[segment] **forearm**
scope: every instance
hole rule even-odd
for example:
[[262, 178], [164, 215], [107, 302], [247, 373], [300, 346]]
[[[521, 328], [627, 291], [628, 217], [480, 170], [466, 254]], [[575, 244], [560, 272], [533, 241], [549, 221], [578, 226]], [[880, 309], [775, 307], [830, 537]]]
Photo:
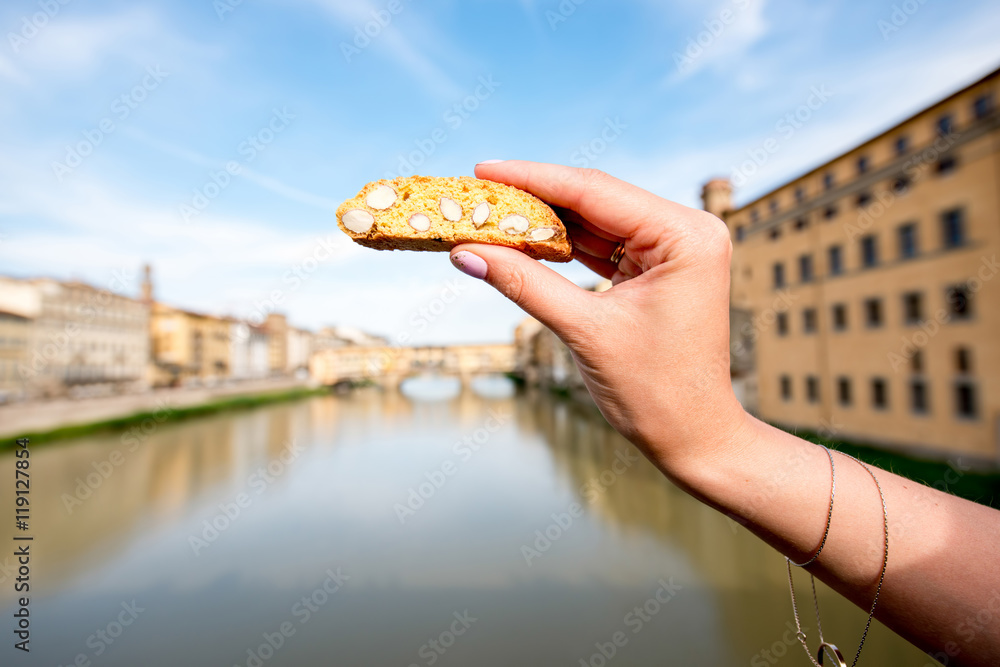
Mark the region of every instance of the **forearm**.
[[[889, 528], [889, 560], [875, 618], [930, 653], [949, 655], [949, 664], [1000, 665], [1000, 512], [951, 496], [874, 467], [885, 497]], [[824, 449], [750, 418], [738, 436], [711, 465], [670, 461], [665, 467], [668, 474], [691, 493], [735, 519], [797, 563], [807, 560], [819, 548], [826, 525], [831, 489], [830, 461]], [[882, 505], [873, 479], [858, 463], [835, 451], [836, 495], [828, 539], [820, 557], [808, 570], [866, 611], [870, 607], [881, 572], [884, 538]]]

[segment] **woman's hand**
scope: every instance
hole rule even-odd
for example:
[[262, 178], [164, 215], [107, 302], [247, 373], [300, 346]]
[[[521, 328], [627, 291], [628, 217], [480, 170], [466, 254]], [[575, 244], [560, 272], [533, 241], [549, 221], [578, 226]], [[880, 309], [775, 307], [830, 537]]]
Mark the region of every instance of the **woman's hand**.
[[[820, 545], [832, 495], [830, 462], [825, 450], [749, 417], [734, 398], [729, 378], [729, 235], [723, 223], [709, 214], [672, 203], [599, 172], [524, 162], [477, 165], [476, 175], [525, 189], [561, 209], [575, 245], [577, 259], [615, 283], [610, 291], [598, 294], [583, 290], [541, 264], [512, 249], [485, 245], [463, 245], [453, 250], [452, 261], [465, 272], [487, 281], [555, 332], [571, 348], [590, 391], [608, 420], [683, 488], [743, 524], [794, 561], [806, 560]], [[809, 570], [867, 611], [880, 579], [886, 525], [891, 528], [891, 550], [875, 617], [928, 652], [947, 657], [947, 664], [1000, 665], [1000, 632], [967, 632], [972, 619], [982, 618], [1000, 599], [1000, 570], [996, 566], [996, 545], [1000, 532], [1000, 512], [951, 496], [883, 471], [877, 472], [889, 522], [884, 524], [882, 504], [865, 469], [837, 453], [836, 504], [822, 556]], [[621, 241], [625, 244], [625, 257], [616, 265], [607, 260]]]
[[[687, 469], [735, 449], [738, 435], [746, 429], [747, 416], [733, 395], [729, 370], [729, 265], [732, 247], [726, 226], [716, 216], [669, 201], [598, 171], [519, 161], [478, 164], [475, 175], [524, 189], [557, 208], [574, 243], [576, 259], [615, 284], [604, 294], [584, 290], [544, 265], [513, 249], [486, 245], [463, 245], [452, 250], [452, 260], [459, 269], [485, 280], [558, 335], [572, 351], [589, 390], [608, 421], [675, 480]], [[620, 242], [625, 244], [625, 255], [617, 265], [608, 260]]]

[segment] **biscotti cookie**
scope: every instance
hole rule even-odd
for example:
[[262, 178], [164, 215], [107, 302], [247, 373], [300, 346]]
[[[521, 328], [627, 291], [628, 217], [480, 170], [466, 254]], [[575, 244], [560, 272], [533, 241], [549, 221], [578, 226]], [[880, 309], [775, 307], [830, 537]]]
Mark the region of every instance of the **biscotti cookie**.
[[512, 186], [469, 177], [434, 177], [412, 176], [368, 183], [356, 197], [343, 203], [337, 210], [338, 224], [354, 241], [364, 246], [382, 250], [389, 249], [428, 251], [446, 251], [462, 243], [484, 243], [515, 248], [534, 258], [558, 262], [571, 261], [572, 249], [565, 227], [553, 210], [536, 197]]

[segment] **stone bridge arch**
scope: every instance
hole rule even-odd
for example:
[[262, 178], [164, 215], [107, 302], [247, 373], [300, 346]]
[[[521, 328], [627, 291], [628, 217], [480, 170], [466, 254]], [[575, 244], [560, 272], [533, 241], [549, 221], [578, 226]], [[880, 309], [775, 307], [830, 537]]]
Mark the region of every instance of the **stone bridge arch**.
[[322, 384], [330, 386], [345, 382], [374, 381], [381, 385], [396, 387], [407, 378], [428, 373], [458, 377], [466, 386], [474, 376], [509, 373], [515, 371], [515, 349], [513, 344], [482, 344], [472, 345], [404, 347], [369, 347], [351, 346], [320, 351], [313, 355], [310, 361], [310, 370], [312, 377]]

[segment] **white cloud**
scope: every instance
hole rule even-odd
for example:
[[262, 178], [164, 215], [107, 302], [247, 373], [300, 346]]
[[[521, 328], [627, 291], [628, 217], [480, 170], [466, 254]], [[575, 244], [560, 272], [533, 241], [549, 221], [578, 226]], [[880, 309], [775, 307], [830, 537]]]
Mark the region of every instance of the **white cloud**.
[[0, 78], [4, 78], [19, 84], [27, 83], [28, 79], [25, 75], [16, 65], [11, 59], [0, 53]]
[[[361, 250], [331, 226], [320, 232], [290, 231], [267, 221], [204, 212], [185, 225], [174, 206], [156, 205], [80, 172], [56, 188], [51, 173], [23, 167], [36, 161], [30, 156], [0, 155], [0, 176], [7, 189], [4, 230], [7, 237], [0, 250], [6, 269], [35, 274], [46, 273], [64, 277], [67, 270], [99, 282], [110, 270], [130, 267], [147, 260], [155, 262], [208, 306], [226, 294], [204, 289], [205, 282], [223, 286], [234, 281], [257, 289], [261, 294], [271, 289], [274, 278], [313, 254], [321, 239], [336, 250], [330, 265], [348, 261]], [[42, 220], [41, 227], [25, 226], [26, 220]]]
[[[419, 49], [415, 47], [402, 31], [391, 21], [374, 37], [368, 49], [386, 54], [397, 66], [412, 73], [430, 93], [447, 100], [458, 98], [463, 94], [463, 89], [448, 76], [446, 72]], [[374, 12], [385, 10], [383, 6], [376, 7], [365, 0], [301, 0], [318, 7], [334, 19], [338, 26], [346, 29], [342, 41], [352, 46], [356, 28], [364, 33], [365, 25], [375, 21]], [[445, 39], [436, 33], [430, 36], [430, 29], [426, 26], [421, 32], [427, 34], [430, 40], [442, 45]], [[403, 5], [405, 12], [408, 3]]]
[[[776, 94], [747, 99], [747, 112], [759, 116], [759, 134], [730, 141], [708, 141], [701, 147], [662, 156], [629, 154], [622, 145], [610, 152], [601, 166], [618, 177], [633, 181], [688, 206], [701, 207], [700, 190], [705, 181], [714, 176], [728, 177], [739, 164], [748, 159], [747, 150], [760, 147], [765, 139], [776, 134], [775, 124], [804, 101], [811, 86], [825, 84], [835, 93], [828, 107], [821, 107], [806, 124], [781, 146], [735, 195], [737, 202], [747, 202], [859, 144], [992, 70], [1000, 60], [1000, 45], [988, 23], [971, 17], [970, 21], [950, 27], [939, 39], [958, 45], [947, 50], [930, 49], [919, 39], [873, 54], [868, 53], [799, 72], [775, 72], [769, 76], [782, 82]], [[914, 85], [913, 72], [920, 72], [920, 85]]]
[[112, 54], [134, 53], [136, 49], [145, 49], [149, 44], [149, 40], [159, 34], [159, 22], [153, 13], [147, 9], [132, 9], [125, 12], [96, 17], [75, 18], [64, 14], [57, 14], [30, 39], [22, 46], [18, 55], [18, 62], [27, 69], [41, 72], [80, 75], [90, 75]]
[[[714, 10], [705, 14], [703, 18], [689, 23], [690, 34], [672, 53], [671, 58], [674, 62], [674, 68], [667, 77], [667, 84], [673, 84], [687, 78], [706, 68], [724, 69], [741, 60], [744, 54], [767, 35], [770, 26], [764, 16], [767, 4], [766, 0], [757, 0], [749, 3], [726, 2], [716, 5]], [[743, 80], [745, 85], [750, 85], [752, 81]]]
[[[275, 178], [264, 175], [242, 164], [237, 176], [255, 184], [288, 200], [313, 206], [328, 212], [336, 211], [339, 201], [313, 194], [291, 186]], [[126, 128], [123, 133], [146, 145], [164, 153], [209, 169], [224, 170], [229, 160], [216, 159], [202, 154], [196, 151], [154, 138], [139, 130], [132, 128]]]

